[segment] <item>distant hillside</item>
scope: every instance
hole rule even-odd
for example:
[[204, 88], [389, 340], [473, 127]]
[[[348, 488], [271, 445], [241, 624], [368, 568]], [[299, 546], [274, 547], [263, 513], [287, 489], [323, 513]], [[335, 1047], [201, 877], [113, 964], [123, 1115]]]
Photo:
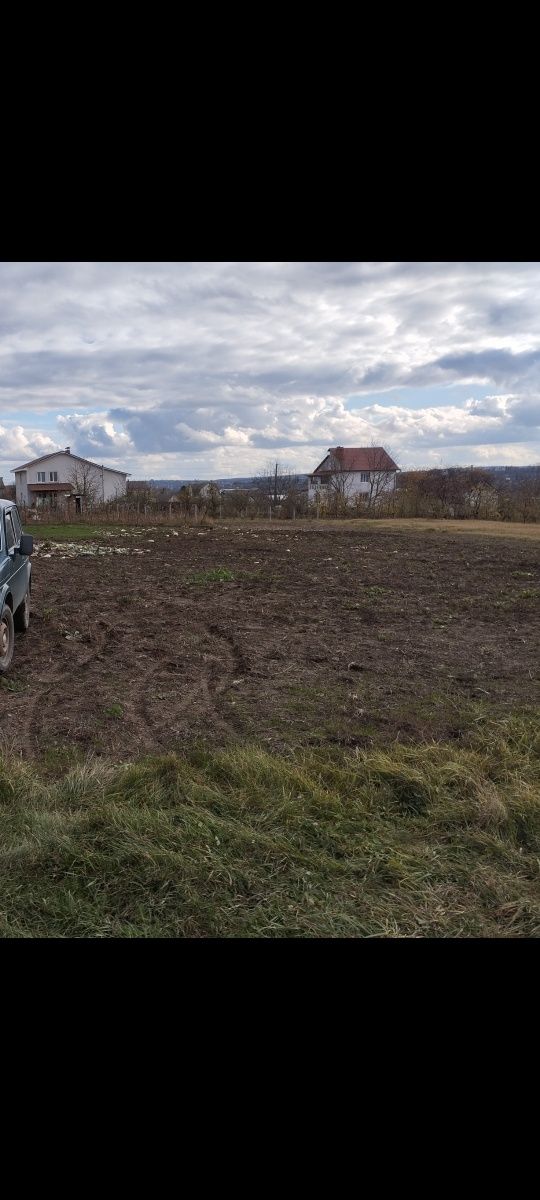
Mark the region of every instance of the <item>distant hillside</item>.
[[[148, 481], [150, 486], [158, 488], [169, 489], [177, 491], [183, 486], [194, 485], [203, 485], [211, 480], [210, 479], [152, 479]], [[212, 480], [221, 488], [248, 488], [256, 485], [258, 477], [251, 476], [249, 477], [220, 478]], [[302, 481], [307, 480], [307, 475], [299, 475], [298, 478]]]
[[[208, 478], [200, 478], [198, 479], [152, 479], [148, 481], [149, 485], [156, 488], [170, 489], [175, 491], [179, 490], [182, 486], [197, 485], [203, 485], [211, 480]], [[226, 486], [249, 487], [253, 482], [253, 476], [248, 478], [222, 479], [213, 480], [220, 486]]]

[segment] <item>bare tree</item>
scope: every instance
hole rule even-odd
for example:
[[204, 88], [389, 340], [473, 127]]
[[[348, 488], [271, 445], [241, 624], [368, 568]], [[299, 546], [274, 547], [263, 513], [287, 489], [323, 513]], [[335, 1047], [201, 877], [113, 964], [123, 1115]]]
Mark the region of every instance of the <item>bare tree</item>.
[[540, 468], [536, 467], [531, 469], [523, 474], [515, 493], [514, 510], [519, 520], [526, 522], [531, 521], [537, 521], [540, 517]]
[[285, 516], [289, 518], [294, 518], [306, 514], [307, 510], [308, 493], [306, 481], [300, 476], [295, 474], [291, 474], [288, 479], [287, 488], [283, 505], [283, 511]]
[[181, 512], [187, 516], [191, 515], [194, 503], [193, 487], [188, 484], [181, 487], [178, 493], [178, 498]]
[[297, 496], [301, 490], [301, 481], [289, 468], [278, 462], [270, 462], [254, 482], [257, 490], [264, 498], [271, 511], [275, 511], [286, 502], [291, 495]]
[[222, 505], [220, 491], [218, 484], [214, 481], [210, 481], [208, 484], [204, 485], [199, 494], [200, 501], [202, 505], [202, 510], [211, 517], [216, 517], [220, 516], [222, 509]]
[[367, 458], [369, 477], [368, 507], [372, 509], [380, 505], [382, 498], [387, 498], [394, 489], [395, 477], [395, 470], [388, 466], [389, 455], [384, 448], [372, 445], [367, 453]]
[[394, 515], [401, 517], [420, 517], [425, 515], [425, 481], [427, 474], [426, 470], [413, 469], [407, 472], [402, 473], [397, 481], [397, 487], [393, 497], [393, 507]]
[[155, 496], [155, 488], [147, 481], [133, 481], [127, 483], [127, 500], [130, 506], [136, 506], [137, 508], [144, 507], [151, 503]]
[[351, 493], [351, 487], [354, 477], [352, 472], [344, 468], [343, 447], [339, 447], [329, 452], [329, 464], [328, 471], [323, 478], [327, 488], [327, 503], [328, 511], [335, 515], [339, 515], [347, 509]]
[[101, 469], [92, 465], [81, 461], [73, 466], [68, 479], [74, 494], [80, 497], [85, 507], [92, 507], [103, 501], [103, 474]]
[[492, 515], [497, 513], [497, 500], [492, 478], [487, 469], [471, 467], [463, 472], [464, 506], [466, 515], [476, 519]]
[[261, 474], [256, 481], [257, 489], [263, 493], [266, 499], [269, 504], [277, 505], [282, 494], [283, 481], [286, 473], [285, 468], [278, 462], [274, 463], [270, 462], [263, 470]]

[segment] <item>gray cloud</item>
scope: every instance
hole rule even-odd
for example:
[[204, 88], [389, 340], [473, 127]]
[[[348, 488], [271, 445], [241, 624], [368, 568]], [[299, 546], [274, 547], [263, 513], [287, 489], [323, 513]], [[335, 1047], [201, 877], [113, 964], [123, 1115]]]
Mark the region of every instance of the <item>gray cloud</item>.
[[[239, 262], [0, 262], [0, 471], [7, 472], [11, 445], [33, 447], [70, 441], [79, 453], [123, 461], [139, 473], [162, 466], [182, 474], [196, 462], [207, 474], [224, 467], [244, 474], [247, 461], [258, 467], [265, 452], [282, 450], [302, 470], [332, 441], [350, 443], [386, 437], [401, 455], [410, 459], [453, 448], [515, 447], [519, 459], [528, 441], [531, 457], [540, 458], [537, 397], [540, 393], [540, 262]], [[411, 401], [379, 408], [370, 395], [395, 388], [410, 389]], [[454, 403], [451, 384], [485, 387], [484, 401]], [[437, 407], [420, 399], [423, 389], [448, 387], [448, 400]]]
[[499, 386], [506, 387], [524, 383], [532, 378], [540, 380], [540, 349], [519, 354], [513, 354], [506, 350], [493, 348], [485, 351], [444, 356], [432, 365], [450, 378], [471, 381], [491, 381]]

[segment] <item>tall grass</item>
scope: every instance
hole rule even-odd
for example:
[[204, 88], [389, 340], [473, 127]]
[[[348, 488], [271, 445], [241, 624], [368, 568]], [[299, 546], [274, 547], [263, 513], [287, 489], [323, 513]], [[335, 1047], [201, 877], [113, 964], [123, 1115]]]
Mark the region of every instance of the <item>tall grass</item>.
[[437, 744], [349, 754], [325, 749], [283, 758], [251, 745], [214, 753], [200, 747], [184, 757], [169, 755], [120, 766], [84, 761], [58, 777], [48, 763], [27, 765], [7, 749], [0, 758], [0, 935], [4, 937], [235, 937], [537, 937], [540, 933], [540, 738], [534, 722], [525, 718], [481, 727], [463, 747]]

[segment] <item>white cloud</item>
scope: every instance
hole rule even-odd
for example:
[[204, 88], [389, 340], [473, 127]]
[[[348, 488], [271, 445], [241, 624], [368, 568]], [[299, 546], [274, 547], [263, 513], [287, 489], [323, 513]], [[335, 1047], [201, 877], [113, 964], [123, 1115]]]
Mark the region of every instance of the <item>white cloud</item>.
[[[24, 429], [21, 425], [6, 427], [0, 424], [0, 454], [3, 459], [17, 459], [16, 466], [51, 452], [57, 448], [57, 444], [49, 437], [38, 432]], [[9, 475], [4, 466], [3, 469], [6, 483], [9, 479]]]
[[76, 413], [65, 416], [58, 416], [57, 423], [64, 439], [84, 457], [92, 458], [97, 456], [100, 460], [104, 458], [118, 457], [131, 453], [133, 446], [128, 434], [116, 428], [106, 413], [93, 413], [89, 414]]
[[[309, 469], [327, 445], [384, 441], [402, 462], [431, 461], [433, 455], [467, 459], [504, 449], [519, 456], [528, 444], [532, 458], [540, 458], [538, 421], [540, 386], [540, 262], [238, 262], [72, 262], [0, 263], [0, 469], [9, 469], [11, 457], [25, 459], [33, 451], [67, 442], [82, 455], [124, 465], [138, 474], [246, 474], [278, 451], [300, 469]], [[448, 387], [448, 403], [421, 402], [423, 390]], [[485, 390], [466, 401], [453, 401], [451, 384]], [[375, 394], [400, 388], [396, 403], [379, 404]]]

